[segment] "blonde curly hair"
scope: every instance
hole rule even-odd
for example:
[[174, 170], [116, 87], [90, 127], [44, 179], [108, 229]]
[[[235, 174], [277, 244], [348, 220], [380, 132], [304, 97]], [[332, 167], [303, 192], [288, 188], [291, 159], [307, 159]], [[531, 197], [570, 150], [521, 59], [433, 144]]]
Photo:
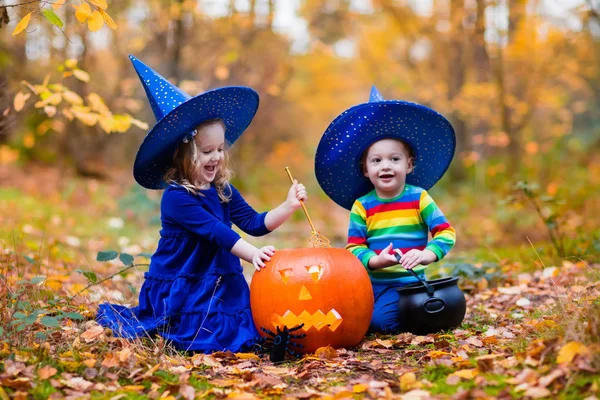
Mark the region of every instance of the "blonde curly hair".
[[[182, 142], [177, 149], [173, 158], [173, 165], [164, 175], [165, 182], [183, 187], [190, 193], [196, 195], [203, 195], [200, 188], [208, 182], [200, 182], [198, 179], [198, 159], [199, 151], [197, 142], [193, 138], [187, 142]], [[213, 181], [219, 197], [222, 202], [228, 202], [231, 197], [231, 191], [229, 187], [229, 183], [234, 173], [228, 168], [229, 157], [227, 142], [224, 151], [224, 159], [217, 172]], [[222, 119], [212, 119], [203, 122], [195, 128], [198, 133], [205, 127], [215, 124], [220, 124], [225, 131], [226, 127]]]

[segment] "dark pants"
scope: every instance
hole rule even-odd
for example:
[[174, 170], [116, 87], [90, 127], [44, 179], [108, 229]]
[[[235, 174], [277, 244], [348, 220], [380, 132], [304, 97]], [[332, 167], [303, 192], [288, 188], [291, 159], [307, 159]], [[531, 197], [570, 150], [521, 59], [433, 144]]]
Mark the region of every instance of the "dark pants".
[[404, 332], [403, 322], [399, 316], [399, 309], [398, 307], [399, 295], [396, 289], [418, 282], [416, 278], [412, 277], [408, 277], [401, 282], [390, 284], [383, 284], [372, 282], [375, 300], [372, 318], [368, 332], [373, 333], [378, 332], [388, 334]]

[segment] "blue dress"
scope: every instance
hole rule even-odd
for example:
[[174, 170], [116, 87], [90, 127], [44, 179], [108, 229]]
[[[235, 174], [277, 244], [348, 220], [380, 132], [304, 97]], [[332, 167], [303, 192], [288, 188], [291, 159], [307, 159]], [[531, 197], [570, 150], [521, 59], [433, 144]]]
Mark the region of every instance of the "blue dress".
[[97, 318], [98, 322], [122, 337], [133, 338], [159, 334], [180, 350], [206, 352], [229, 350], [235, 352], [247, 350], [258, 334], [254, 325], [250, 309], [249, 290], [239, 258], [229, 252], [240, 238], [239, 234], [231, 229], [232, 223], [250, 235], [259, 236], [269, 233], [264, 223], [266, 213], [259, 214], [247, 204], [238, 191], [231, 185], [231, 200], [227, 203], [222, 203], [215, 188], [204, 190], [197, 196], [188, 193], [184, 188], [172, 185], [165, 190], [161, 203], [161, 214], [162, 228], [157, 249], [153, 256], [139, 296], [139, 306], [132, 308], [111, 304], [100, 304]]

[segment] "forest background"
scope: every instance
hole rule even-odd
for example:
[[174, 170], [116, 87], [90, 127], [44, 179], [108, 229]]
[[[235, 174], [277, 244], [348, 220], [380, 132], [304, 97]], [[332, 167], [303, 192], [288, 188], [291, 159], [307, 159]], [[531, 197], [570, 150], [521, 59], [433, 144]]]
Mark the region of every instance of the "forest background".
[[[132, 54], [192, 95], [225, 85], [248, 85], [260, 93], [260, 108], [251, 126], [231, 150], [235, 185], [258, 211], [270, 209], [284, 200], [289, 184], [284, 167], [308, 187], [309, 199], [307, 206], [316, 227], [338, 247], [345, 245], [348, 213], [327, 198], [314, 177], [314, 154], [322, 133], [336, 116], [353, 105], [367, 101], [372, 84], [387, 98], [418, 102], [437, 110], [451, 121], [457, 134], [457, 151], [449, 172], [430, 192], [459, 234], [456, 247], [440, 266], [442, 273], [462, 273], [477, 291], [497, 284], [503, 275], [580, 262], [596, 265], [600, 251], [600, 5], [596, 0], [129, 0], [107, 2], [103, 0], [42, 1], [0, 0], [0, 253], [4, 292], [21, 293], [10, 284], [23, 277], [44, 276], [47, 287], [68, 297], [129, 264], [127, 256], [107, 264], [94, 261], [98, 252], [109, 250], [142, 257], [153, 252], [158, 240], [160, 191], [146, 191], [135, 184], [131, 171], [137, 149], [155, 120], [128, 56]], [[92, 309], [99, 300], [134, 302], [143, 278], [143, 267], [91, 288], [84, 303]], [[279, 248], [309, 246], [310, 228], [300, 211], [273, 235], [252, 240], [255, 245], [272, 244]]]

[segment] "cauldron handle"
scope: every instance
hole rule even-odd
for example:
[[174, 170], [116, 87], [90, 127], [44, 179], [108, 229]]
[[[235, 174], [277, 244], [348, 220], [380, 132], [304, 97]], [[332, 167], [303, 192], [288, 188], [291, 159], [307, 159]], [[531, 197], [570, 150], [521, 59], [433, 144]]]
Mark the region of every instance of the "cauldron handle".
[[[435, 289], [424, 279], [413, 270], [411, 269], [407, 271], [409, 271], [412, 273], [415, 278], [416, 278], [425, 286], [427, 294], [431, 297], [433, 296]], [[399, 264], [401, 260], [401, 256], [398, 253], [394, 252], [394, 255]]]

